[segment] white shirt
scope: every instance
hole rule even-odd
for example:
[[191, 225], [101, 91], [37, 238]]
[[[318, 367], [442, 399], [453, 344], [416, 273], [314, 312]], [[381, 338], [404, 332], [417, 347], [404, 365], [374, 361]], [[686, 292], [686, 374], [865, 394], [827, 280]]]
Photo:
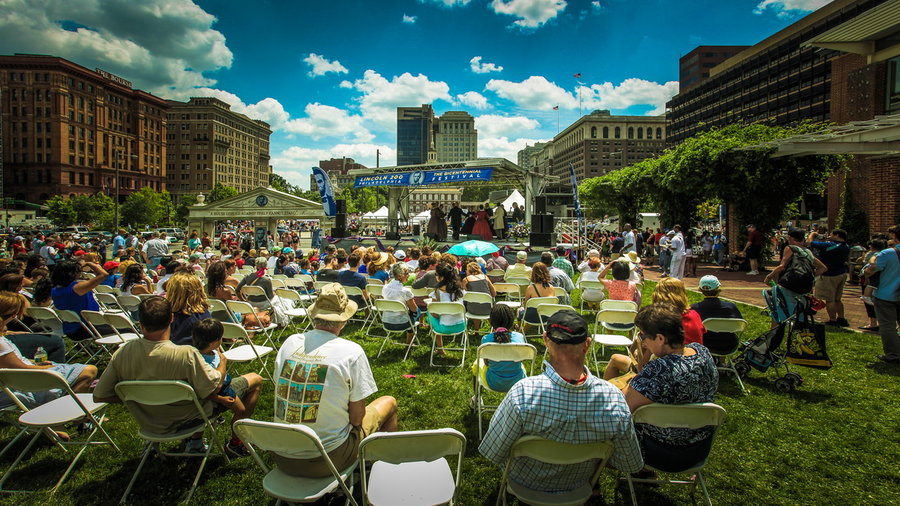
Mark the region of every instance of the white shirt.
[[635, 237], [633, 232], [629, 231], [623, 235], [623, 240], [624, 242], [621, 251], [623, 254], [634, 250], [635, 242]]
[[413, 259], [415, 260], [409, 260], [406, 262], [408, 267], [410, 271], [414, 271], [418, 268], [419, 264], [419, 260], [417, 259]]
[[[395, 279], [393, 279], [382, 288], [382, 298], [386, 300], [400, 301], [405, 304], [410, 300], [415, 298], [410, 288], [405, 286]], [[382, 313], [382, 319], [385, 323], [396, 324], [409, 324], [409, 318], [407, 312], [401, 312], [390, 311]]]
[[664, 235], [660, 240], [658, 245], [662, 248], [667, 248], [668, 245], [670, 241], [669, 242], [668, 236]]
[[685, 256], [684, 239], [682, 234], [678, 233], [671, 239], [672, 252], [673, 256], [677, 257], [680, 256]]
[[[274, 420], [280, 423], [302, 424], [314, 430], [321, 440], [326, 451], [332, 451], [345, 441], [352, 427], [349, 420], [349, 403], [364, 400], [378, 390], [370, 366], [362, 347], [356, 343], [336, 336], [329, 332], [314, 329], [304, 333], [291, 335], [280, 348], [276, 359], [277, 385], [275, 389]], [[312, 458], [319, 454], [314, 451], [298, 451], [293, 453], [279, 452], [283, 456], [294, 458]]]
[[[582, 298], [587, 301], [599, 301], [604, 299], [604, 293], [603, 289], [595, 289], [583, 289]], [[579, 279], [579, 283], [582, 281], [599, 281], [599, 272], [603, 268], [601, 265], [600, 270], [596, 271], [588, 270], [581, 275]]]

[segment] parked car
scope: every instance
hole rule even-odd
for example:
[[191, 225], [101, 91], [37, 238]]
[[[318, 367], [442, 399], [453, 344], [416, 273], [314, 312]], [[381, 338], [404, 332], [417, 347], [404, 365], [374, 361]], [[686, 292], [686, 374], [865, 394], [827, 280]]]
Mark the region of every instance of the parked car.
[[57, 231], [58, 233], [65, 234], [78, 234], [79, 236], [83, 236], [89, 232], [88, 227], [82, 226], [69, 226]]
[[169, 238], [169, 242], [179, 242], [184, 240], [184, 233], [183, 229], [179, 228], [173, 228], [160, 228], [156, 229], [156, 233], [166, 233], [168, 238]]

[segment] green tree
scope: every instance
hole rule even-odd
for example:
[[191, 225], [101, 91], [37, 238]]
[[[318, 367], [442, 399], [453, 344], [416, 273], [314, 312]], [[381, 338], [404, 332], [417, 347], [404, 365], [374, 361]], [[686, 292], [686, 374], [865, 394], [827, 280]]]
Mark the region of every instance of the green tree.
[[157, 192], [145, 186], [140, 190], [129, 195], [120, 208], [120, 222], [135, 227], [166, 224], [170, 221], [170, 217], [174, 210], [170, 195], [166, 192]]
[[869, 239], [869, 228], [867, 216], [864, 210], [858, 205], [853, 197], [853, 193], [850, 184], [850, 178], [844, 173], [844, 182], [842, 196], [842, 204], [838, 218], [839, 227], [843, 229], [848, 233], [847, 241], [851, 243], [867, 244]]
[[210, 203], [232, 197], [238, 195], [239, 192], [233, 187], [225, 185], [221, 183], [216, 183], [213, 188], [210, 192], [207, 201]]
[[47, 215], [53, 225], [57, 227], [63, 227], [72, 225], [77, 223], [77, 216], [70, 200], [60, 195], [55, 195], [47, 200], [44, 205], [48, 207]]
[[76, 223], [85, 224], [89, 224], [104, 229], [108, 229], [112, 227], [114, 220], [115, 204], [113, 200], [104, 193], [98, 193], [93, 195], [78, 195], [70, 199], [73, 209], [76, 215]]
[[270, 176], [270, 180], [269, 183], [272, 188], [289, 194], [298, 195], [304, 191], [301, 188], [290, 183], [282, 176], [273, 172]]
[[178, 205], [175, 205], [175, 220], [177, 223], [182, 225], [186, 224], [188, 215], [188, 209], [196, 203], [197, 199], [197, 195], [189, 194], [180, 196]]

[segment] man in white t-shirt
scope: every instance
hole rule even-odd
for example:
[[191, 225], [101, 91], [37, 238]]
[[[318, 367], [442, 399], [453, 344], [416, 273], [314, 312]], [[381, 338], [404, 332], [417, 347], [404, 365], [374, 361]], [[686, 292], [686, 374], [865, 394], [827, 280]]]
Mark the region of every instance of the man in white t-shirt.
[[625, 224], [622, 236], [623, 236], [623, 245], [621, 250], [621, 254], [626, 254], [631, 251], [636, 251], [635, 246], [635, 237], [634, 233], [630, 224]]
[[[356, 303], [348, 299], [342, 286], [336, 282], [321, 287], [316, 302], [309, 307], [309, 314], [312, 319], [314, 330], [288, 337], [279, 350], [276, 361], [275, 410], [275, 422], [305, 425], [315, 431], [336, 468], [341, 471], [356, 461], [359, 442], [368, 435], [377, 431], [397, 431], [397, 400], [389, 396], [379, 397], [367, 405], [365, 400], [377, 390], [368, 360], [361, 346], [356, 343], [338, 337], [349, 319], [357, 310]], [[273, 457], [279, 469], [290, 475], [317, 478], [331, 476], [330, 468], [315, 451], [275, 452]]]
[[594, 249], [589, 250], [585, 259], [577, 266], [577, 270], [583, 273], [591, 270], [589, 265], [589, 261], [591, 257], [595, 257], [599, 260], [601, 258], [600, 251]]
[[[669, 247], [672, 257], [670, 267], [669, 275], [674, 278], [679, 279], [683, 279], [684, 275], [684, 268], [686, 255], [684, 242], [684, 238], [679, 225], [675, 225], [670, 233], [670, 243]], [[673, 231], [675, 235], [671, 235]]]

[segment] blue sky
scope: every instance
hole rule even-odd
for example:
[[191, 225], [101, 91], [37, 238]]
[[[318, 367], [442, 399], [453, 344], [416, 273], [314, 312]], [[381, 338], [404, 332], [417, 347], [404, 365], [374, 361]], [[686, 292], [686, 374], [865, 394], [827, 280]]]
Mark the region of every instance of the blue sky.
[[437, 0], [256, 0], [251, 2], [234, 0], [0, 0], [0, 53], [26, 52], [59, 55], [89, 68], [100, 67], [131, 80], [139, 88], [173, 99], [210, 95], [225, 99], [234, 109], [273, 124], [271, 152], [274, 171], [307, 188], [309, 170], [319, 159], [346, 156], [374, 166], [376, 149], [381, 151], [382, 166], [394, 164], [396, 107], [433, 103], [437, 113], [463, 109], [476, 117], [480, 156], [503, 156], [515, 160], [515, 152], [528, 144], [551, 138], [557, 132], [557, 113], [562, 128], [578, 118], [580, 93], [583, 113], [600, 108], [623, 114], [659, 114], [667, 100], [677, 92], [678, 58], [698, 45], [751, 45], [783, 28], [830, 0]]

